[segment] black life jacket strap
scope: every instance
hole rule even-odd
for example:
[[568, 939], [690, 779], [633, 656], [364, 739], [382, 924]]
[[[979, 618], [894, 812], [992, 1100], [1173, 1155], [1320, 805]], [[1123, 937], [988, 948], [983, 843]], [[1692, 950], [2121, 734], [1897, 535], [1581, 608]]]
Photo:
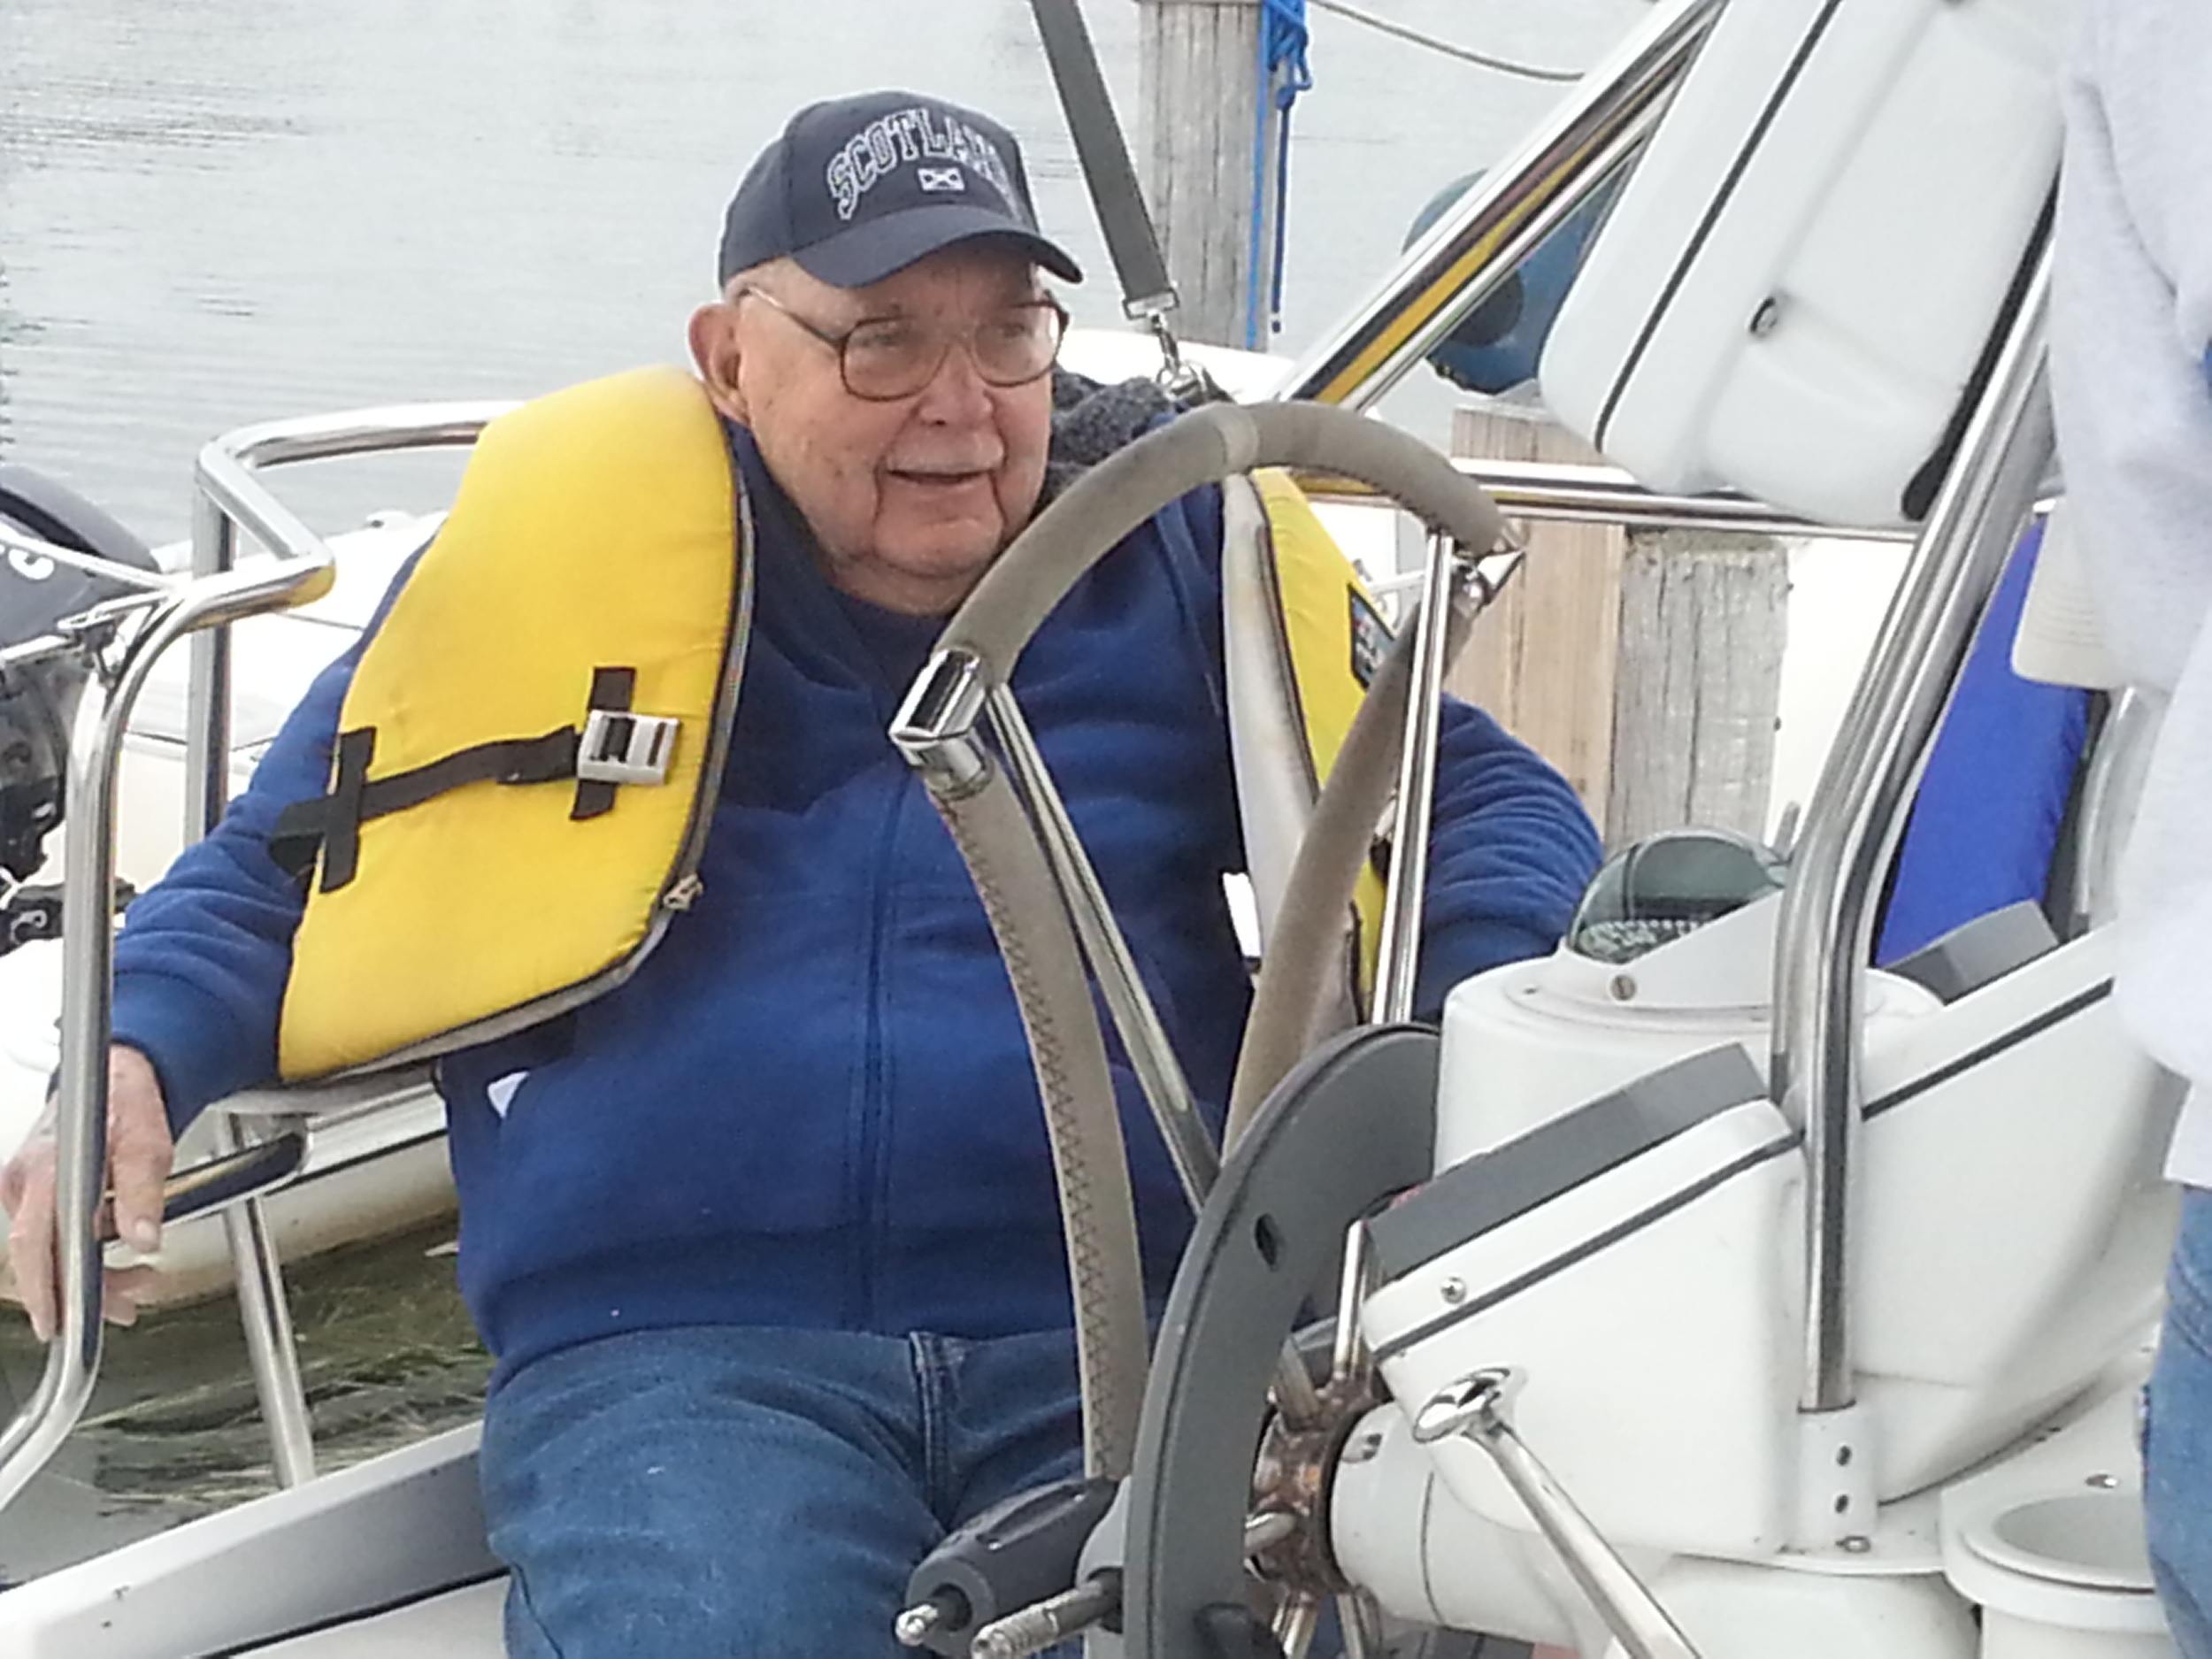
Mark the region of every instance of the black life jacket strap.
[[280, 812], [268, 841], [272, 856], [294, 876], [304, 875], [321, 854], [320, 891], [330, 893], [351, 882], [357, 871], [361, 825], [420, 804], [467, 784], [480, 782], [514, 785], [551, 782], [574, 777], [579, 733], [576, 726], [565, 726], [534, 738], [494, 741], [458, 751], [408, 771], [370, 781], [365, 775], [374, 749], [375, 728], [366, 727], [339, 735], [333, 788], [329, 795], [296, 803]]
[[[581, 731], [568, 725], [534, 737], [495, 740], [474, 745], [411, 769], [372, 780], [367, 775], [375, 750], [376, 729], [368, 726], [339, 733], [334, 752], [333, 781], [328, 795], [292, 803], [280, 812], [268, 839], [268, 851], [279, 866], [297, 879], [306, 877], [320, 858], [319, 892], [328, 893], [347, 886], [358, 872], [360, 826], [377, 818], [416, 807], [468, 784], [531, 785], [577, 779]], [[628, 666], [595, 669], [588, 709], [619, 713], [630, 709], [636, 672]], [[612, 810], [617, 783], [579, 779], [570, 815], [572, 819], [590, 818]]]
[[[623, 712], [632, 710], [636, 672], [631, 667], [595, 667], [588, 703], [588, 710]], [[596, 817], [613, 810], [618, 785], [611, 782], [578, 780], [569, 818], [579, 821]], [[626, 731], [618, 734], [626, 740]]]

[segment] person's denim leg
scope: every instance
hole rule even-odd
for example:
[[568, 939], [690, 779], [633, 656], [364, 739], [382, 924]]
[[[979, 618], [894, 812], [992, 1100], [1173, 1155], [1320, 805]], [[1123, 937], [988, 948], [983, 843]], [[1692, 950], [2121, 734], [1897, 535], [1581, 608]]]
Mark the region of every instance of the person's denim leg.
[[837, 1333], [698, 1328], [623, 1334], [546, 1357], [506, 1380], [488, 1403], [480, 1472], [492, 1548], [512, 1568], [507, 1624], [509, 1652], [519, 1659], [884, 1659], [900, 1653], [888, 1626], [908, 1573], [941, 1530], [924, 1499], [914, 1358], [907, 1340]]
[[2168, 1279], [2169, 1307], [2150, 1386], [2144, 1439], [2147, 1525], [2154, 1571], [2177, 1645], [2185, 1659], [2212, 1659], [2212, 1194], [2193, 1188], [2185, 1192], [2180, 1230]]
[[[916, 1337], [918, 1373], [923, 1381], [933, 1506], [949, 1532], [1010, 1496], [1083, 1471], [1081, 1399], [1073, 1332], [1061, 1330], [978, 1341]], [[1083, 1644], [1076, 1640], [1050, 1648], [1039, 1659], [1079, 1659]]]
[[925, 1382], [931, 1502], [948, 1528], [956, 1527], [1008, 1496], [1081, 1471], [1081, 1402], [1073, 1332], [1062, 1330], [980, 1341], [917, 1337], [918, 1369]]

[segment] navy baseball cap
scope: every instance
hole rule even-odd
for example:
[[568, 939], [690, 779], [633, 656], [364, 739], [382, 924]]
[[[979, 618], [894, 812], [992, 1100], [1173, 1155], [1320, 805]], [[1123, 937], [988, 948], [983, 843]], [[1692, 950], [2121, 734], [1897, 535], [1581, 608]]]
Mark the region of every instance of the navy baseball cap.
[[1018, 146], [1010, 131], [985, 115], [941, 100], [902, 91], [882, 91], [817, 104], [799, 111], [750, 167], [727, 208], [718, 260], [718, 281], [779, 257], [790, 256], [812, 276], [838, 288], [856, 288], [877, 281], [944, 247], [979, 237], [1001, 237], [1018, 244], [1040, 265], [1071, 282], [1082, 280], [1074, 260], [1038, 230]]

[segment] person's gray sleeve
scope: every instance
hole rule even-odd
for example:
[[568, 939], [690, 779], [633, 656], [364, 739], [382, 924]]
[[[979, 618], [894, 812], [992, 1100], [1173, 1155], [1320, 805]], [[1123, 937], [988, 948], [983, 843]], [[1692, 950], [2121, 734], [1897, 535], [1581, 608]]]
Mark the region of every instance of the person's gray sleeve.
[[[2052, 334], [2054, 388], [2070, 514], [2115, 652], [2135, 680], [2170, 693], [2177, 683], [2212, 593], [2212, 398], [2208, 394], [2203, 355], [2212, 341], [2212, 240], [2201, 231], [2203, 180], [2212, 176], [2212, 100], [2205, 96], [2205, 72], [2212, 63], [2212, 10], [2199, 0], [2122, 0], [2084, 7], [2080, 40], [2061, 80], [2068, 130], [2056, 229]], [[2185, 81], [2176, 74], [2175, 54], [2187, 64]]]
[[2070, 512], [2110, 648], [2129, 679], [2167, 699], [2162, 724], [2120, 875], [2117, 1002], [2131, 1031], [2161, 1062], [2198, 1085], [2173, 1149], [2169, 1172], [2193, 1185], [2212, 1186], [2212, 975], [2202, 949], [2212, 921], [2212, 389], [2206, 353], [2212, 342], [2212, 216], [2204, 212], [2204, 181], [2212, 176], [2212, 102], [2204, 94], [2212, 56], [2212, 8], [2197, 0], [2087, 0], [2062, 81], [2068, 129], [2054, 268], [2053, 386]]

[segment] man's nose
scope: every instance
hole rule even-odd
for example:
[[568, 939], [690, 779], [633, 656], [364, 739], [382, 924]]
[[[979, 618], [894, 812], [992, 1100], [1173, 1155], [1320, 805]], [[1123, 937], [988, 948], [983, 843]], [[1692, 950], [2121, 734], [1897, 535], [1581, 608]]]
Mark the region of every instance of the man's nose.
[[949, 342], [934, 373], [921, 395], [918, 411], [926, 418], [945, 422], [987, 419], [993, 409], [988, 384], [984, 380], [974, 359], [972, 342], [965, 338]]

